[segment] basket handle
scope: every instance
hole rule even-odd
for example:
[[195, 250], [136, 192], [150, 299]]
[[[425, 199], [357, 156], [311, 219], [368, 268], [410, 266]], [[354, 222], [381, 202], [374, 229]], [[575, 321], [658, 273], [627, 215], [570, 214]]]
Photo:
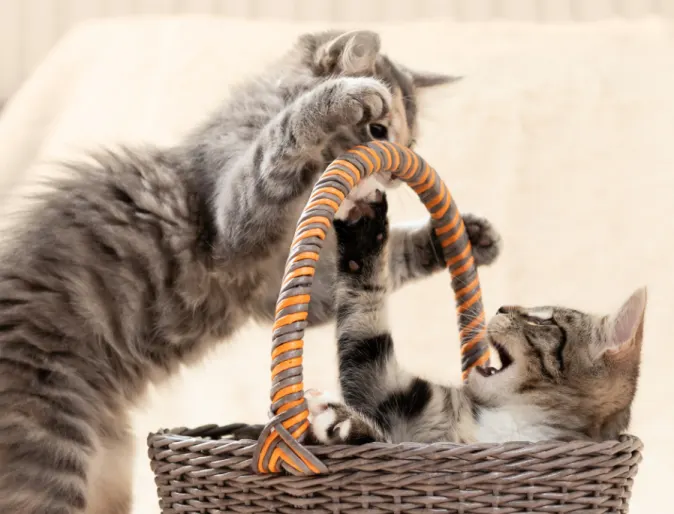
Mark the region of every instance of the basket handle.
[[309, 414], [305, 400], [302, 370], [303, 337], [307, 322], [310, 293], [319, 253], [336, 212], [342, 202], [361, 179], [380, 171], [390, 172], [405, 182], [415, 191], [430, 213], [436, 234], [440, 240], [446, 264], [451, 274], [460, 331], [462, 363], [462, 378], [466, 380], [470, 370], [489, 361], [489, 350], [485, 340], [485, 317], [481, 299], [481, 289], [469, 239], [459, 212], [447, 188], [433, 168], [413, 151], [389, 142], [375, 141], [354, 148], [332, 162], [317, 182], [299, 220], [291, 246], [279, 295], [273, 327], [272, 356], [271, 419], [260, 436], [253, 460], [255, 470], [262, 473], [285, 471], [299, 476], [327, 472], [327, 468], [299, 442], [309, 426]]

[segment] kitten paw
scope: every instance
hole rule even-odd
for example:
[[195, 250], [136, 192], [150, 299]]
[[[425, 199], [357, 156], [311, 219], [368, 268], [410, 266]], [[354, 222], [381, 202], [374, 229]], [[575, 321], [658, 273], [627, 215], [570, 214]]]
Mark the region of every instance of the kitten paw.
[[328, 393], [313, 389], [305, 391], [305, 397], [309, 411], [309, 420], [311, 424], [311, 432], [318, 443], [323, 444], [327, 444], [344, 443], [348, 438], [350, 426], [351, 425], [346, 407], [338, 402], [333, 396]]
[[501, 238], [489, 220], [472, 214], [467, 214], [462, 217], [472, 246], [472, 250], [476, 265], [480, 266], [492, 264], [499, 256], [501, 249]]
[[326, 392], [311, 389], [304, 392], [309, 411], [309, 420], [311, 424], [309, 442], [320, 444], [364, 444], [377, 440], [376, 430], [348, 407]]
[[341, 80], [342, 92], [342, 101], [334, 104], [338, 115], [345, 125], [363, 125], [387, 117], [391, 110], [392, 96], [384, 84], [374, 78], [356, 77], [349, 77]]
[[362, 266], [363, 260], [380, 254], [388, 239], [388, 233], [389, 227], [387, 215], [388, 206], [385, 193], [377, 190], [363, 198], [354, 201], [352, 206], [344, 219], [334, 221], [334, 227], [336, 232], [341, 261], [348, 263], [347, 269], [353, 272], [358, 271]]

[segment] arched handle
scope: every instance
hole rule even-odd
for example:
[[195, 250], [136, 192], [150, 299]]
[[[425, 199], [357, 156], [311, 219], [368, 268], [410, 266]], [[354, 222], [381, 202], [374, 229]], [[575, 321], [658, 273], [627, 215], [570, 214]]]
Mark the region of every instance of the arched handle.
[[447, 188], [432, 167], [410, 149], [386, 142], [374, 141], [353, 149], [331, 163], [316, 184], [299, 220], [292, 243], [277, 304], [273, 328], [272, 359], [271, 418], [260, 437], [253, 461], [256, 471], [263, 473], [283, 470], [299, 475], [323, 473], [327, 471], [324, 465], [299, 442], [309, 425], [302, 373], [303, 336], [307, 323], [311, 287], [320, 250], [339, 206], [361, 179], [380, 171], [390, 172], [405, 182], [415, 191], [430, 213], [436, 233], [443, 249], [444, 258], [451, 274], [460, 331], [463, 380], [467, 378], [471, 368], [489, 362], [489, 350], [485, 340], [485, 320], [478, 274], [473, 259], [471, 245], [459, 212]]

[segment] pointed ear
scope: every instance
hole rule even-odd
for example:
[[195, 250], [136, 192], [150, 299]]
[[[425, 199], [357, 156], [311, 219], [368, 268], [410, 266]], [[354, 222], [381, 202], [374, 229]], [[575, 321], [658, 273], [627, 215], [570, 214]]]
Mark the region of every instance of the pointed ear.
[[629, 297], [616, 313], [606, 319], [605, 339], [599, 346], [597, 354], [612, 360], [621, 359], [640, 349], [642, 343], [644, 318], [647, 301], [647, 291], [645, 287], [637, 290]]
[[341, 34], [318, 49], [316, 56], [317, 65], [327, 73], [338, 71], [348, 74], [357, 74], [374, 71], [375, 63], [381, 47], [380, 35], [371, 31], [359, 30]]
[[427, 72], [410, 71], [414, 85], [419, 88], [426, 88], [455, 82], [461, 80], [463, 77]]

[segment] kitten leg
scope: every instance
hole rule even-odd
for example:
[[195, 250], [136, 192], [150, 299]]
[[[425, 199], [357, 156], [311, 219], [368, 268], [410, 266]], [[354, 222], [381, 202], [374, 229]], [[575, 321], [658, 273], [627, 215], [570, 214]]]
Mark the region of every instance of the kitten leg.
[[338, 240], [337, 321], [340, 386], [346, 405], [369, 422], [390, 441], [427, 441], [442, 440], [447, 434], [447, 416], [442, 412], [446, 405], [446, 390], [423, 379], [415, 377], [401, 368], [396, 359], [386, 313], [386, 302], [389, 285], [387, 254], [388, 226], [386, 197], [381, 192], [373, 201], [354, 210], [346, 221], [335, 221], [335, 228]]
[[367, 127], [368, 123], [389, 116], [391, 95], [385, 85], [375, 79], [360, 77], [343, 77], [328, 80], [300, 97], [284, 109], [268, 124], [231, 172], [222, 175], [216, 195], [217, 220], [222, 238], [227, 244], [223, 251], [236, 258], [259, 257], [264, 250], [273, 251], [272, 245], [284, 235], [278, 227], [293, 227], [301, 206], [297, 203], [312, 187], [325, 165], [325, 152], [329, 144], [335, 144], [334, 138], [341, 133], [344, 139], [344, 151], [351, 145], [371, 139]]
[[[441, 247], [429, 219], [420, 223], [402, 224], [393, 227], [390, 238], [389, 249], [389, 263], [392, 287], [396, 290], [409, 281], [425, 277], [437, 271], [445, 269]], [[487, 219], [470, 214], [464, 214], [463, 219], [472, 246], [474, 259], [477, 266], [489, 265], [495, 261], [501, 251], [501, 239], [498, 233]]]
[[385, 399], [390, 389], [408, 386], [410, 379], [398, 368], [393, 351], [393, 342], [389, 329], [386, 309], [389, 286], [388, 248], [389, 228], [387, 213], [388, 206], [385, 195], [378, 191], [371, 203], [358, 202], [346, 220], [336, 220], [334, 224], [338, 245], [338, 274], [336, 287], [338, 348], [340, 383], [345, 403], [368, 417], [376, 417], [378, 404]]

